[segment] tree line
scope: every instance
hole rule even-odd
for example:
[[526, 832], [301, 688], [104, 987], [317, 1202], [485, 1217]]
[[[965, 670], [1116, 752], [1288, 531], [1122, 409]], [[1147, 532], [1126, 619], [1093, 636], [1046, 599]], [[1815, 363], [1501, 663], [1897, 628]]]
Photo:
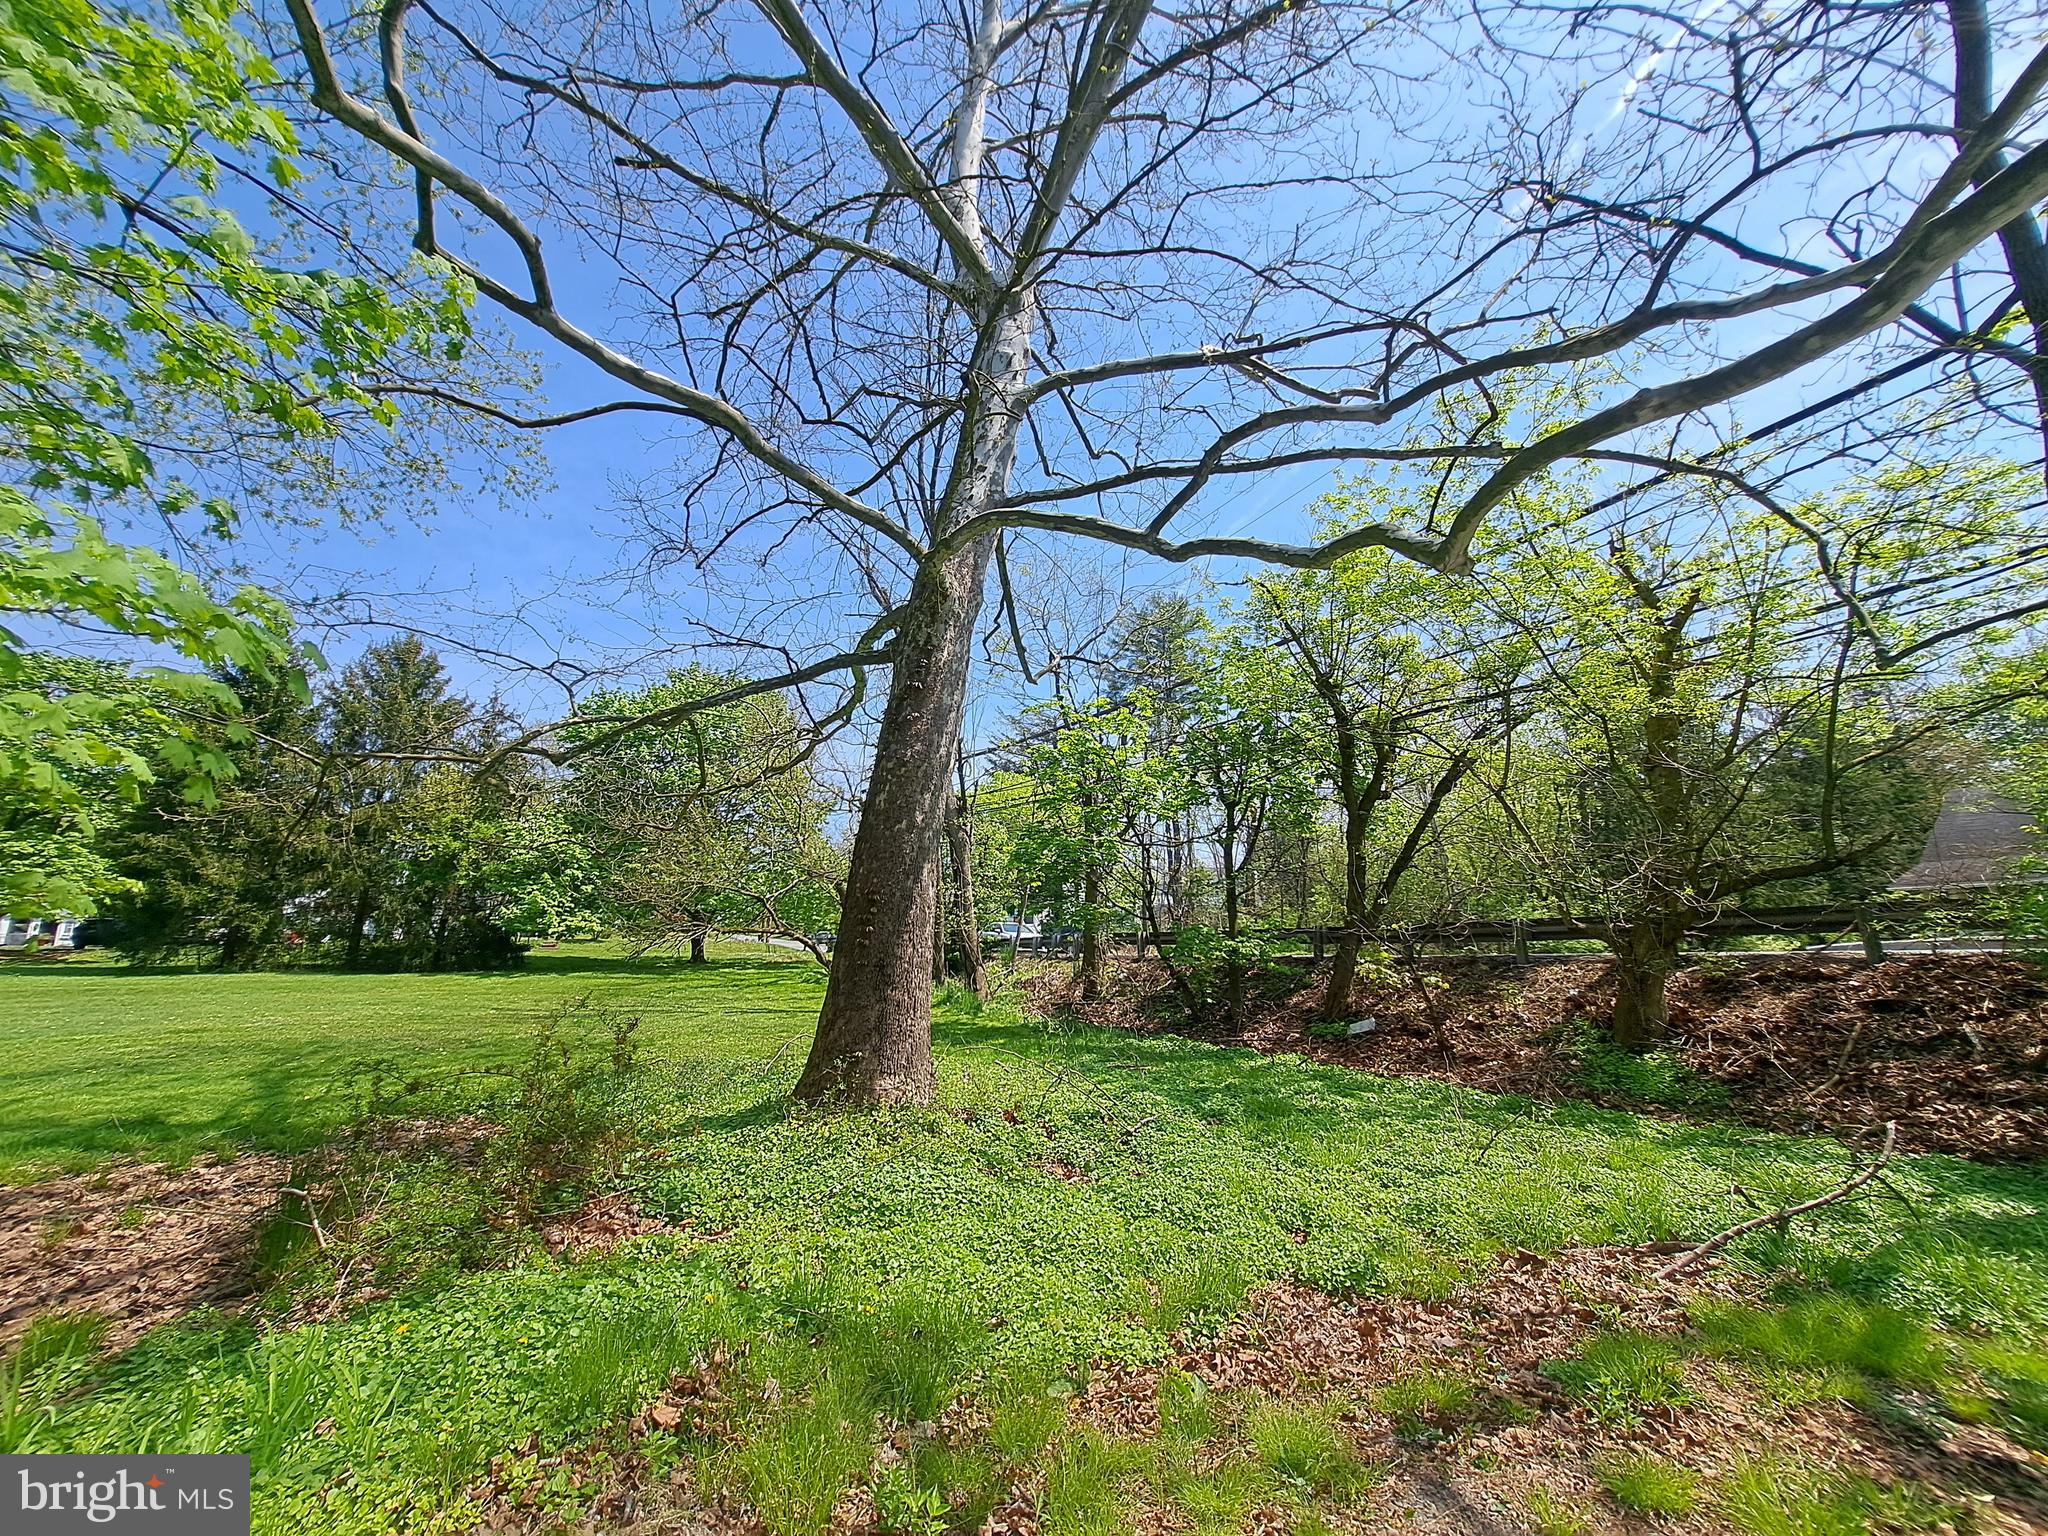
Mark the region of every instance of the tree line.
[[[1162, 962], [1189, 1012], [1239, 1021], [1276, 927], [1339, 930], [1318, 1006], [1332, 1021], [1352, 1015], [1358, 981], [1407, 925], [1563, 913], [1597, 927], [1616, 961], [1615, 1039], [1640, 1047], [1665, 1032], [1664, 991], [1687, 930], [1733, 904], [1867, 899], [1916, 859], [1946, 787], [1963, 782], [2033, 783], [2045, 661], [1950, 583], [2024, 534], [2031, 470], [1993, 457], [1846, 481], [1794, 513], [1833, 530], [1827, 559], [1786, 519], [1698, 496], [1606, 524], [1594, 542], [1584, 501], [1556, 494], [1518, 498], [1467, 578], [1442, 575], [1382, 550], [1145, 600], [1119, 615], [1097, 653], [1061, 669], [1050, 700], [1020, 710], [1000, 740], [960, 760], [928, 896], [936, 965], [986, 989], [982, 933], [1041, 920], [1076, 931], [1081, 995], [1107, 985], [1111, 931], [1172, 932]], [[102, 774], [92, 816], [13, 806], [0, 833], [47, 868], [41, 903], [99, 904], [124, 950], [143, 960], [198, 956], [225, 969], [297, 962], [430, 970], [516, 964], [525, 938], [612, 934], [702, 957], [718, 930], [784, 933], [830, 961], [849, 840], [811, 766], [820, 738], [787, 698], [702, 667], [588, 696], [548, 767], [505, 747], [525, 731], [499, 701], [464, 697], [430, 648], [407, 636], [376, 646], [309, 692], [272, 672], [223, 667], [208, 682], [236, 706], [208, 716], [185, 690], [101, 664], [52, 664], [52, 675], [128, 703], [118, 713], [138, 755], [177, 742], [175, 762], [207, 773]], [[1325, 536], [1383, 510], [1400, 486], [1355, 479], [1313, 509]]]
[[[979, 854], [965, 867], [988, 917], [1044, 912], [1081, 930], [1081, 994], [1101, 988], [1101, 934], [1114, 927], [1176, 934], [1163, 958], [1187, 1003], [1241, 1019], [1248, 977], [1269, 949], [1263, 927], [1329, 926], [1341, 930], [1319, 1003], [1325, 1019], [1349, 1018], [1361, 961], [1403, 924], [1561, 913], [1596, 926], [1615, 960], [1614, 1037], [1628, 1046], [1655, 1042], [1666, 1029], [1665, 987], [1688, 929], [1736, 903], [1851, 902], [1881, 891], [1917, 859], [1946, 788], [2012, 772], [2011, 723], [2038, 707], [2044, 662], [1957, 600], [1896, 601], [1877, 619], [1864, 599], [1939, 590], [1944, 570], [1987, 558], [2013, 536], [2034, 489], [2022, 465], [1960, 460], [1841, 485], [1802, 511], [1836, 531], [1827, 565], [1785, 521], [1697, 498], [1652, 520], [1611, 524], [1595, 539], [1570, 498], [1530, 499], [1504, 519], [1470, 579], [1439, 576], [1383, 551], [1360, 551], [1323, 570], [1254, 573], [1205, 604], [1180, 594], [1151, 600], [1121, 621], [1106, 655], [1074, 669], [1070, 687], [1019, 719], [1019, 735], [967, 804]], [[1320, 513], [1331, 534], [1381, 501], [1382, 488], [1359, 485], [1326, 499]]]
[[[1039, 919], [1076, 930], [1082, 995], [1105, 988], [1110, 931], [1173, 932], [1163, 959], [1185, 1008], [1236, 1021], [1277, 928], [1328, 926], [1340, 931], [1319, 1001], [1324, 1018], [1349, 1017], [1358, 981], [1404, 925], [1562, 913], [1596, 926], [1616, 960], [1615, 1038], [1643, 1046], [1664, 1034], [1664, 990], [1687, 929], [1738, 902], [1856, 901], [1882, 890], [1917, 857], [1945, 789], [1958, 782], [2030, 784], [2045, 662], [1949, 583], [2021, 535], [2033, 491], [2026, 465], [1960, 458], [1843, 483], [1797, 512], [1834, 530], [1827, 560], [1786, 520], [1698, 496], [1587, 535], [1586, 507], [1567, 495], [1521, 497], [1466, 577], [1449, 577], [1373, 548], [1315, 568], [1149, 598], [1117, 617], [1100, 652], [1062, 669], [1050, 700], [1020, 710], [1000, 740], [960, 762], [928, 900], [937, 962], [984, 988], [982, 933]], [[845, 830], [811, 768], [819, 737], [784, 697], [703, 668], [589, 696], [550, 768], [503, 748], [522, 731], [500, 702], [463, 697], [432, 650], [410, 636], [374, 647], [310, 694], [269, 673], [224, 668], [211, 680], [237, 707], [208, 719], [179, 691], [101, 668], [78, 679], [108, 695], [125, 690], [137, 749], [170, 736], [210, 777], [163, 774], [116, 806], [111, 772], [96, 818], [9, 817], [10, 837], [65, 873], [47, 892], [99, 901], [128, 952], [147, 960], [199, 954], [223, 968], [304, 962], [428, 969], [515, 963], [524, 937], [612, 934], [702, 955], [720, 929], [785, 933], [829, 961], [847, 858]], [[1324, 534], [1380, 512], [1399, 488], [1357, 479], [1314, 508]]]
[[17, 901], [27, 910], [98, 910], [109, 942], [138, 961], [198, 960], [227, 970], [291, 964], [415, 970], [491, 968], [519, 963], [527, 939], [608, 934], [705, 958], [705, 938], [718, 928], [830, 926], [838, 855], [824, 833], [829, 804], [807, 767], [808, 741], [783, 701], [770, 696], [684, 716], [668, 729], [599, 740], [606, 710], [632, 716], [730, 687], [730, 676], [685, 669], [645, 688], [595, 695], [573, 767], [553, 772], [497, 750], [514, 727], [501, 703], [464, 697], [430, 647], [410, 635], [375, 646], [310, 692], [266, 673], [226, 670], [213, 680], [233, 709], [147, 721], [180, 697], [149, 678], [105, 667], [84, 681], [133, 701], [138, 747], [171, 740], [211, 765], [203, 781], [158, 772], [144, 782], [108, 776], [83, 798], [86, 810], [19, 807], [5, 817], [11, 838], [62, 874]]

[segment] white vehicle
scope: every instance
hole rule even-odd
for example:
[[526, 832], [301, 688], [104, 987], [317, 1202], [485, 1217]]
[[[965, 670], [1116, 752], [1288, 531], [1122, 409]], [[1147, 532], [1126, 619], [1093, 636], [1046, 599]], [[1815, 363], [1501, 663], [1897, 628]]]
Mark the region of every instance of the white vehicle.
[[1041, 935], [1041, 923], [1027, 919], [1021, 926], [1014, 920], [999, 923], [983, 931], [982, 938], [985, 943], [1000, 944], [1017, 943], [1020, 948], [1036, 947]]

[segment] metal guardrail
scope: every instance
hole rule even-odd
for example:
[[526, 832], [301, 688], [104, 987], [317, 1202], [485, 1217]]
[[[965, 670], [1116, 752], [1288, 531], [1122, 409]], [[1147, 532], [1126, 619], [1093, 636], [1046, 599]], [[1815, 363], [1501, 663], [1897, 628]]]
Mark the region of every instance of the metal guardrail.
[[[1695, 939], [1808, 935], [1856, 935], [1872, 955], [1881, 953], [1881, 928], [1888, 922], [1923, 916], [1929, 912], [1981, 906], [1981, 899], [1931, 893], [1883, 898], [1865, 903], [1724, 910], [1687, 927], [1687, 937]], [[1606, 940], [1611, 930], [1603, 921], [1564, 915], [1509, 919], [1466, 919], [1446, 923], [1397, 926], [1365, 934], [1365, 942], [1396, 947], [1492, 946], [1524, 955], [1532, 943]], [[1259, 928], [1258, 935], [1269, 940], [1297, 941], [1310, 945], [1317, 958], [1346, 935], [1340, 925], [1310, 928]], [[1177, 930], [1145, 932], [1145, 945], [1167, 948], [1175, 941]], [[1136, 929], [1125, 929], [1109, 936], [1115, 943], [1135, 946], [1141, 937]]]

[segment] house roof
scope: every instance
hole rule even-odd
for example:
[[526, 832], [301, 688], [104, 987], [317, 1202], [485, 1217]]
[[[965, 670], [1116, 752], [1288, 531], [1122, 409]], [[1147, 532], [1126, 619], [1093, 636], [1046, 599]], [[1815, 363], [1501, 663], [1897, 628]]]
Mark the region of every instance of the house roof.
[[2026, 856], [2048, 852], [2048, 845], [2034, 826], [2033, 818], [2007, 797], [1983, 786], [1965, 786], [1948, 790], [1919, 861], [1896, 879], [1894, 887], [1906, 890], [1933, 890], [1990, 886], [2018, 878], [2042, 878], [2022, 873], [2015, 866]]

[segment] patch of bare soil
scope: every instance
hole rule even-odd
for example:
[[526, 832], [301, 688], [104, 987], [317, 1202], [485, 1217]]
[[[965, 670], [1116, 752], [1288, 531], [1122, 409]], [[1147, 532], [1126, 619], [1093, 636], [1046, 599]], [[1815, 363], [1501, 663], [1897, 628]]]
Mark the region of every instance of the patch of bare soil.
[[[2024, 962], [1993, 954], [1901, 956], [1874, 964], [1833, 955], [1706, 956], [1671, 982], [1672, 1050], [1696, 1078], [1726, 1094], [1724, 1113], [1767, 1128], [1863, 1138], [1888, 1120], [1898, 1123], [1900, 1147], [2010, 1163], [2048, 1160], [2048, 978]], [[1372, 1032], [1338, 1041], [1313, 1038], [1321, 987], [1269, 977], [1267, 993], [1252, 1000], [1242, 1032], [1183, 1026], [1163, 968], [1157, 961], [1120, 963], [1109, 999], [1077, 1001], [1065, 968], [1044, 969], [1025, 983], [1037, 1007], [1063, 1009], [1101, 1024], [1144, 1030], [1168, 1029], [1390, 1075], [1416, 1075], [1541, 1099], [1575, 1097], [1637, 1110], [1658, 1108], [1584, 1079], [1583, 1041], [1605, 1029], [1614, 991], [1607, 961], [1590, 958], [1531, 964], [1483, 960], [1423, 962], [1445, 987], [1360, 984], [1352, 998], [1351, 1016], [1377, 1021]]]
[[251, 1290], [253, 1246], [289, 1180], [288, 1163], [277, 1157], [250, 1155], [227, 1161], [206, 1158], [180, 1170], [152, 1164], [128, 1164], [22, 1187], [0, 1188], [0, 1348], [12, 1344], [36, 1316], [90, 1312], [108, 1321], [104, 1344], [117, 1350], [133, 1343], [146, 1329], [199, 1308], [238, 1300]]

